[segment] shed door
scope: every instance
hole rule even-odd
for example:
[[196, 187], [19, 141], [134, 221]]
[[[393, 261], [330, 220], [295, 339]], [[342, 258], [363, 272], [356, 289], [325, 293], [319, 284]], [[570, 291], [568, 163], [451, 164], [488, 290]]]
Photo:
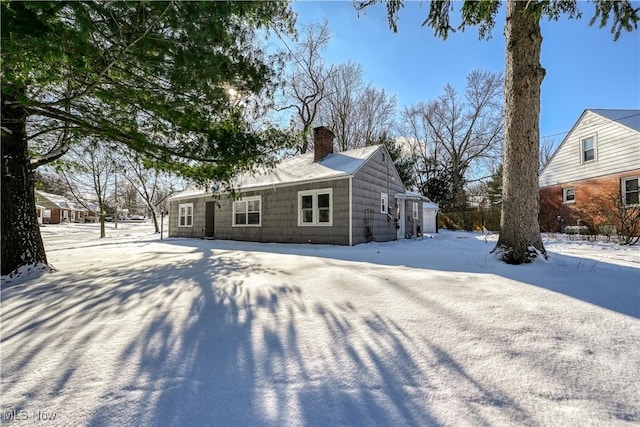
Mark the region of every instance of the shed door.
[[205, 238], [215, 238], [215, 202], [211, 202], [206, 202], [205, 211]]

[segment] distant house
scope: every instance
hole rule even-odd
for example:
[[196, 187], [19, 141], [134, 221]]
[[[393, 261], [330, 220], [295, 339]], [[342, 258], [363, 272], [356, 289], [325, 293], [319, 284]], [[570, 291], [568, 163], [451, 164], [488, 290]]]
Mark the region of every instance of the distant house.
[[36, 197], [37, 201], [36, 212], [39, 223], [44, 224], [75, 223], [82, 223], [86, 221], [89, 211], [76, 202], [73, 202], [62, 196], [48, 193], [36, 190]]
[[414, 193], [406, 192], [393, 162], [384, 146], [376, 145], [338, 153], [333, 152], [333, 132], [323, 127], [314, 129], [315, 152], [285, 159], [274, 168], [258, 174], [240, 176], [233, 185], [239, 195], [235, 200], [228, 194], [222, 194], [216, 199], [211, 192], [187, 192], [176, 195], [170, 201], [169, 237], [192, 237], [265, 242], [320, 243], [327, 244], [350, 245], [371, 241], [386, 241], [415, 236], [422, 227], [422, 202], [429, 199]]
[[626, 205], [637, 205], [639, 201], [640, 153], [640, 110], [616, 110], [586, 109], [558, 148], [549, 162], [539, 175], [540, 199], [540, 217], [541, 227], [546, 231], [562, 231], [564, 227], [581, 225], [590, 226], [579, 214], [601, 196], [611, 197], [619, 194]]

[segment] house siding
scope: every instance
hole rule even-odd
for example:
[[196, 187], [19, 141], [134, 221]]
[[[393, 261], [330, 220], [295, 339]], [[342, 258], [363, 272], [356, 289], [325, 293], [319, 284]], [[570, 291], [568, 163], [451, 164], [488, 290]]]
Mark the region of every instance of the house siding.
[[[205, 234], [205, 216], [206, 202], [213, 200], [211, 195], [207, 195], [205, 196], [181, 199], [169, 204], [169, 237], [176, 237], [199, 238], [204, 238]], [[179, 217], [179, 204], [193, 203], [193, 225], [190, 227], [178, 227]]]
[[[245, 197], [256, 196], [261, 196], [262, 209], [261, 214], [261, 226], [233, 226], [233, 219], [232, 200], [228, 197], [221, 199], [215, 213], [215, 237], [221, 239], [266, 242], [293, 243], [312, 243], [348, 245], [349, 241], [348, 229], [349, 221], [349, 177], [341, 179], [328, 181], [285, 186], [261, 190], [245, 191], [240, 195]], [[332, 189], [332, 226], [298, 226], [298, 192], [303, 190]]]
[[[352, 225], [353, 231], [353, 244], [363, 243], [371, 240], [376, 241], [387, 241], [397, 239], [397, 231], [393, 220], [397, 215], [397, 203], [395, 195], [404, 192], [404, 188], [393, 163], [386, 149], [382, 147], [355, 174], [353, 180], [353, 221]], [[381, 193], [388, 193], [388, 211], [392, 218], [381, 212], [381, 207], [380, 203]], [[368, 235], [367, 228], [369, 220], [371, 224], [371, 235]], [[371, 220], [367, 219], [367, 209], [372, 214]]]
[[[580, 210], [587, 208], [600, 198], [607, 198], [619, 194], [621, 187], [621, 180], [625, 178], [640, 177], [640, 168], [627, 172], [589, 179], [564, 183], [560, 185], [545, 187], [540, 189], [540, 201], [541, 205], [540, 220], [542, 230], [550, 232], [562, 231], [563, 227], [577, 225], [589, 225], [581, 220]], [[564, 188], [575, 188], [575, 201], [563, 204], [563, 192]], [[562, 218], [562, 222], [558, 222], [558, 216]]]
[[[640, 163], [640, 133], [630, 128], [601, 116], [591, 111], [586, 111], [563, 142], [547, 166], [540, 174], [539, 183], [541, 188], [553, 186], [560, 184], [627, 172], [636, 169]], [[594, 135], [596, 142], [596, 161], [581, 163], [581, 140]]]
[[[276, 187], [265, 189], [243, 191], [239, 197], [261, 196], [261, 226], [233, 226], [233, 200], [229, 195], [223, 195], [217, 200], [214, 215], [214, 238], [228, 240], [288, 243], [311, 243], [349, 245], [349, 177], [337, 180]], [[214, 200], [211, 194], [192, 198], [181, 198], [170, 203], [169, 237], [177, 237], [205, 238], [206, 203]], [[332, 189], [332, 226], [298, 226], [298, 191]], [[179, 204], [193, 203], [193, 227], [178, 227], [179, 215]]]

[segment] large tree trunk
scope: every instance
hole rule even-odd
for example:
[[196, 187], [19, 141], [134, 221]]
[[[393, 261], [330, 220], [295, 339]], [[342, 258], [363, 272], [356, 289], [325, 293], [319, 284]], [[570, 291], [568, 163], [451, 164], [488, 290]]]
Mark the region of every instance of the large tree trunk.
[[503, 197], [501, 227], [499, 238], [496, 248], [504, 262], [516, 264], [531, 262], [536, 256], [536, 250], [546, 256], [541, 237], [538, 219], [539, 211], [538, 167], [539, 163], [539, 136], [540, 90], [545, 71], [540, 64], [540, 56], [542, 37], [538, 18], [535, 14], [523, 15], [528, 2], [513, 0], [508, 0], [505, 31], [506, 49], [504, 157], [503, 180]]
[[45, 269], [49, 269], [37, 219], [34, 189], [34, 175], [29, 166], [30, 162], [26, 133], [26, 120], [27, 114], [25, 108], [18, 103], [15, 97], [2, 91], [2, 126], [1, 157], [2, 177], [1, 202], [2, 206], [1, 215], [1, 275], [10, 274], [20, 267], [30, 265]]

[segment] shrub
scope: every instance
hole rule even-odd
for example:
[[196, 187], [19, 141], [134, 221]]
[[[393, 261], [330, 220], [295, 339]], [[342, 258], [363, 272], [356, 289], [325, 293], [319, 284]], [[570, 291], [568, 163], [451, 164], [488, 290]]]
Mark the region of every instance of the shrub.
[[598, 196], [594, 196], [591, 204], [578, 210], [583, 220], [594, 233], [602, 234], [609, 237], [615, 235], [620, 245], [630, 245], [634, 244], [640, 240], [640, 205], [625, 205], [620, 191], [610, 195]]

